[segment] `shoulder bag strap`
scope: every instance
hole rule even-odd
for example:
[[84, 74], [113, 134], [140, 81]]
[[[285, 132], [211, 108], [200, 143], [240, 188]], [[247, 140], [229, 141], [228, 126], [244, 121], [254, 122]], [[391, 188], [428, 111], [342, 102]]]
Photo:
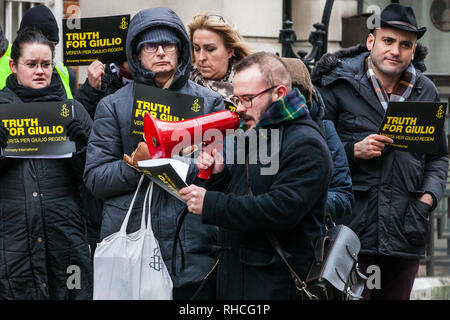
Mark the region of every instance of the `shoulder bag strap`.
[[[288, 268], [295, 285], [298, 290], [303, 292], [307, 295], [310, 300], [318, 300], [317, 296], [316, 296], [307, 290], [307, 285], [296, 273], [290, 265], [285, 257], [285, 256], [275, 235], [271, 232], [267, 232], [266, 235], [269, 241], [277, 253]], [[246, 149], [245, 160], [245, 172], [247, 187], [247, 195], [253, 195], [251, 188], [249, 176], [248, 171], [249, 155]], [[281, 138], [283, 132], [280, 132], [280, 142]], [[281, 150], [281, 143], [280, 148]]]

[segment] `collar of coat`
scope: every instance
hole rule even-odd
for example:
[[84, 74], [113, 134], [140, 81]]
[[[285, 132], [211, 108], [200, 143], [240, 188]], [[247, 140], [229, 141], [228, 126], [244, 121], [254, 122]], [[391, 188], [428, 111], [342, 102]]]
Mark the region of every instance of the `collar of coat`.
[[[352, 47], [339, 50], [333, 53], [327, 53], [321, 58], [314, 68], [311, 74], [311, 78], [315, 86], [323, 86], [323, 78], [332, 73], [338, 66], [342, 64], [344, 60], [355, 58], [361, 55], [367, 56], [369, 52], [366, 46], [362, 44], [357, 45]], [[423, 72], [427, 71], [424, 61], [428, 53], [428, 48], [421, 43], [417, 43], [416, 51], [412, 63], [416, 70]], [[360, 65], [351, 64], [355, 68], [359, 68]]]

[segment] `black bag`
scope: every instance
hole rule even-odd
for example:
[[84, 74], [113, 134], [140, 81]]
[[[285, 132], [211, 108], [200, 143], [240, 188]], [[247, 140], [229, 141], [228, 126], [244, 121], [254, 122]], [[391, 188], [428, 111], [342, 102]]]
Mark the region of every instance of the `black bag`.
[[287, 261], [275, 236], [271, 232], [267, 235], [270, 242], [289, 269], [294, 282], [298, 290], [302, 291], [302, 296], [312, 300], [360, 300], [361, 296], [367, 278], [359, 271], [358, 266], [357, 258], [360, 248], [360, 242], [358, 237], [351, 229], [344, 225], [333, 225], [333, 227], [327, 229], [326, 234], [317, 240], [315, 247], [315, 259], [312, 265], [305, 282], [298, 276]]
[[310, 292], [322, 300], [360, 300], [364, 288], [366, 277], [359, 271], [358, 264], [358, 254], [360, 250], [360, 241], [356, 234], [348, 227], [344, 225], [333, 226], [327, 229], [326, 234], [322, 237], [318, 239], [315, 246], [314, 261], [308, 274], [306, 280]]

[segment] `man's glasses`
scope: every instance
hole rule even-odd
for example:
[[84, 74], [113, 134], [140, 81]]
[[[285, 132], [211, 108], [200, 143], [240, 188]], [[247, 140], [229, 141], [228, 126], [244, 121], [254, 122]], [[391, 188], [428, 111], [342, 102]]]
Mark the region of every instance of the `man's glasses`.
[[237, 107], [240, 102], [246, 109], [252, 108], [252, 101], [257, 97], [279, 86], [280, 85], [275, 85], [260, 92], [254, 95], [246, 95], [241, 97], [234, 95], [235, 96], [231, 97], [231, 100], [236, 107]]
[[205, 18], [206, 20], [211, 19], [215, 21], [216, 22], [227, 23], [224, 18], [223, 16], [216, 14], [212, 14], [210, 15], [198, 15], [194, 16], [194, 20], [196, 20], [200, 18]]
[[53, 67], [53, 63], [51, 62], [43, 62], [39, 64], [40, 63], [31, 62], [23, 63], [17, 62], [17, 64], [20, 64], [26, 66], [28, 69], [33, 70], [37, 69], [39, 65], [43, 70], [47, 70], [46, 71], [52, 68]]
[[148, 53], [154, 53], [158, 51], [159, 46], [161, 46], [162, 50], [165, 52], [174, 52], [177, 48], [177, 44], [175, 43], [169, 43], [165, 42], [167, 43], [144, 43], [142, 46], [144, 51]]

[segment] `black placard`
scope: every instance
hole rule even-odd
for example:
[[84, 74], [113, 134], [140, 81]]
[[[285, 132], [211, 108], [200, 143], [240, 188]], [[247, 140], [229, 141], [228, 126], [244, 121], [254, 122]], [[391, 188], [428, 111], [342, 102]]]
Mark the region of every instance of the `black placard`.
[[168, 121], [181, 121], [204, 115], [204, 98], [179, 93], [141, 84], [136, 84], [135, 87], [133, 108], [131, 118], [131, 134], [140, 135], [144, 134], [143, 123], [143, 118], [146, 113], [150, 113], [154, 117], [159, 120]]
[[2, 155], [8, 157], [22, 157], [49, 158], [68, 157], [76, 150], [74, 142], [70, 141], [66, 134], [66, 124], [73, 118], [73, 108], [72, 101], [59, 101], [55, 102], [45, 102], [18, 104], [0, 104], [0, 121], [9, 132], [8, 137], [7, 146], [0, 151]]
[[379, 129], [379, 134], [390, 137], [394, 140], [392, 144], [388, 144], [391, 148], [404, 151], [431, 154], [435, 154], [444, 151], [442, 141], [443, 129], [447, 107], [447, 103], [427, 102], [389, 102], [385, 116]]
[[63, 19], [63, 40], [64, 62], [66, 66], [87, 65], [98, 59], [103, 63], [108, 63], [126, 60], [126, 40], [130, 19], [130, 15], [115, 16], [75, 19]]

